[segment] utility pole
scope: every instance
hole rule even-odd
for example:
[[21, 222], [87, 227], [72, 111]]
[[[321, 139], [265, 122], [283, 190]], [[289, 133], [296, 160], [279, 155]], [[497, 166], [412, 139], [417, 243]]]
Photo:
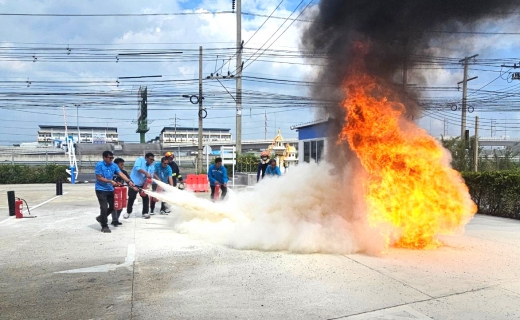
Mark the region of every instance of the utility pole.
[[478, 145], [479, 147], [478, 138], [478, 115], [475, 119], [475, 128], [474, 147], [474, 172], [478, 172]]
[[80, 137], [79, 120], [79, 104], [74, 104], [75, 107], [76, 105], [77, 111], [77, 126], [78, 142], [76, 143], [80, 144]]
[[198, 102], [199, 106], [198, 115], [198, 142], [197, 165], [197, 172], [200, 173], [202, 172], [202, 165], [203, 165], [202, 161], [203, 157], [202, 158], [203, 148], [202, 142], [203, 134], [203, 105], [202, 107], [203, 99], [202, 71], [203, 66], [202, 63], [202, 52], [203, 50], [201, 45], [199, 48], [199, 93]]
[[237, 35], [236, 44], [238, 52], [237, 53], [236, 65], [237, 69], [236, 84], [236, 150], [237, 154], [242, 154], [242, 70], [243, 66], [242, 59], [242, 55], [243, 45], [241, 37], [241, 0], [236, 0], [236, 13]]
[[177, 130], [177, 123], [176, 125], [177, 120], [182, 120], [178, 118], [177, 118], [175, 113], [174, 122], [174, 141], [176, 144]]
[[149, 131], [147, 115], [147, 87], [142, 85], [139, 89], [139, 96], [138, 119], [138, 128], [135, 133], [140, 133], [140, 143], [145, 144], [145, 133]]
[[267, 140], [267, 118], [266, 111], [264, 111], [265, 123], [264, 138], [264, 140]]
[[477, 78], [479, 77], [473, 77], [468, 79], [468, 68], [469, 60], [475, 58], [479, 55], [477, 54], [470, 57], [464, 57], [466, 58], [460, 60], [459, 62], [464, 63], [464, 76], [463, 81], [459, 82], [458, 81], [458, 86], [461, 82], [463, 85], [463, 91], [462, 106], [461, 129], [461, 140], [465, 140], [466, 121], [467, 105], [467, 82], [468, 82]]
[[507, 140], [507, 121], [505, 117], [504, 120], [504, 140]]

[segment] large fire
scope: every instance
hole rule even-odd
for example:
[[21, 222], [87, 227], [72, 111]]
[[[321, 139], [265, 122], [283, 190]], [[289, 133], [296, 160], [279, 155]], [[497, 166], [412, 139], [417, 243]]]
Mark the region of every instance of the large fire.
[[343, 105], [346, 110], [346, 121], [339, 139], [346, 140], [357, 155], [368, 174], [365, 186], [365, 195], [368, 208], [368, 220], [370, 224], [381, 229], [387, 240], [387, 244], [407, 248], [436, 248], [442, 244], [437, 238], [438, 234], [452, 234], [460, 229], [469, 221], [476, 211], [476, 207], [468, 195], [468, 190], [459, 173], [450, 167], [443, 150], [437, 141], [405, 117], [405, 107], [394, 92], [366, 73], [362, 58], [358, 56], [357, 61], [350, 70], [345, 82], [346, 98]]

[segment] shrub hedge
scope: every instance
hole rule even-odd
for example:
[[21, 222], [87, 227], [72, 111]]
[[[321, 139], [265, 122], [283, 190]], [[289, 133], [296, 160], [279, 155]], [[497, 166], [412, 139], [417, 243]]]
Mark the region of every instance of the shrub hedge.
[[516, 219], [520, 219], [520, 172], [515, 170], [507, 171], [473, 172], [464, 172], [462, 175], [469, 189], [470, 194], [473, 200], [478, 205], [478, 213], [496, 216]]
[[[241, 155], [237, 155], [235, 169], [236, 172], [251, 173], [256, 173], [257, 171], [257, 166], [260, 159], [259, 158], [252, 154], [243, 154]], [[232, 172], [232, 165], [230, 165], [226, 164], [225, 166], [228, 172], [228, 175], [231, 176]]]
[[61, 165], [46, 165], [38, 166], [14, 165], [8, 164], [10, 165], [0, 165], [0, 184], [21, 184], [44, 183], [54, 183], [58, 180], [66, 181], [69, 176], [66, 172], [67, 166]]

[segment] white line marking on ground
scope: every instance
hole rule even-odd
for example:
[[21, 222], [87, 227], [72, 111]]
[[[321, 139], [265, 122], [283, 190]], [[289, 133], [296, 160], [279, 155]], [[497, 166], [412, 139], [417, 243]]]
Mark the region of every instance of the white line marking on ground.
[[[44, 203], [41, 203], [29, 209], [29, 210], [33, 210], [53, 200], [62, 196], [56, 196], [52, 198], [43, 202]], [[68, 193], [69, 192], [65, 192], [65, 193], [62, 194], [64, 195]]]
[[14, 218], [16, 217], [14, 216], [12, 216], [4, 220], [0, 221], [0, 225], [1, 224]]
[[345, 319], [354, 320], [376, 320], [380, 319], [391, 320], [431, 320], [433, 319], [415, 310], [409, 306], [400, 306], [396, 307], [392, 307], [382, 310], [372, 312], [368, 312], [363, 314], [345, 317]]
[[125, 262], [121, 264], [107, 264], [84, 268], [75, 269], [56, 272], [54, 273], [95, 273], [112, 271], [118, 268], [126, 268], [130, 270], [135, 260], [136, 253], [135, 252], [135, 244], [129, 244], [128, 247], [127, 257], [125, 258]]
[[80, 218], [79, 216], [77, 217], [73, 217], [60, 220], [54, 222], [53, 224], [61, 223], [62, 222], [75, 219]]
[[[29, 211], [32, 210], [33, 210], [61, 196], [56, 196], [48, 200], [44, 201], [44, 202], [30, 208]], [[0, 221], [0, 225], [1, 224], [10, 220], [11, 219], [15, 218], [15, 216], [12, 216], [4, 220]], [[69, 192], [66, 192], [62, 194], [64, 195], [68, 193]]]

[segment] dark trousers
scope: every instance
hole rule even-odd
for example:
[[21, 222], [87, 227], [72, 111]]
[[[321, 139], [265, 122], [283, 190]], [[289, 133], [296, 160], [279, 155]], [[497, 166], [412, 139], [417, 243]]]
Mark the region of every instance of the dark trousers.
[[112, 213], [112, 222], [118, 222], [119, 220], [120, 215], [122, 211], [122, 209], [118, 210], [114, 210]]
[[[132, 213], [133, 207], [134, 202], [139, 191], [135, 191], [133, 188], [129, 188], [128, 191], [129, 198], [128, 199], [127, 209], [127, 213]], [[148, 214], [149, 210], [149, 198], [147, 194], [144, 197], [142, 196], [143, 205], [142, 214]], [[142, 188], [142, 185], [137, 187]]]
[[108, 215], [112, 213], [114, 210], [114, 195], [113, 191], [104, 191], [96, 190], [96, 196], [97, 196], [100, 207], [100, 222], [103, 228], [108, 226]]
[[[224, 199], [227, 193], [227, 187], [220, 185], [221, 194], [220, 197], [221, 200], [225, 200]], [[213, 200], [214, 199], [215, 187], [210, 185], [211, 191], [211, 200]]]
[[[155, 208], [155, 201], [152, 200], [154, 199], [151, 199], [150, 204], [150, 208], [151, 212], [153, 212]], [[165, 203], [163, 202], [161, 202], [161, 211], [165, 211], [166, 210]], [[152, 187], [152, 191], [156, 191], [158, 186], [157, 184], [153, 184]]]

